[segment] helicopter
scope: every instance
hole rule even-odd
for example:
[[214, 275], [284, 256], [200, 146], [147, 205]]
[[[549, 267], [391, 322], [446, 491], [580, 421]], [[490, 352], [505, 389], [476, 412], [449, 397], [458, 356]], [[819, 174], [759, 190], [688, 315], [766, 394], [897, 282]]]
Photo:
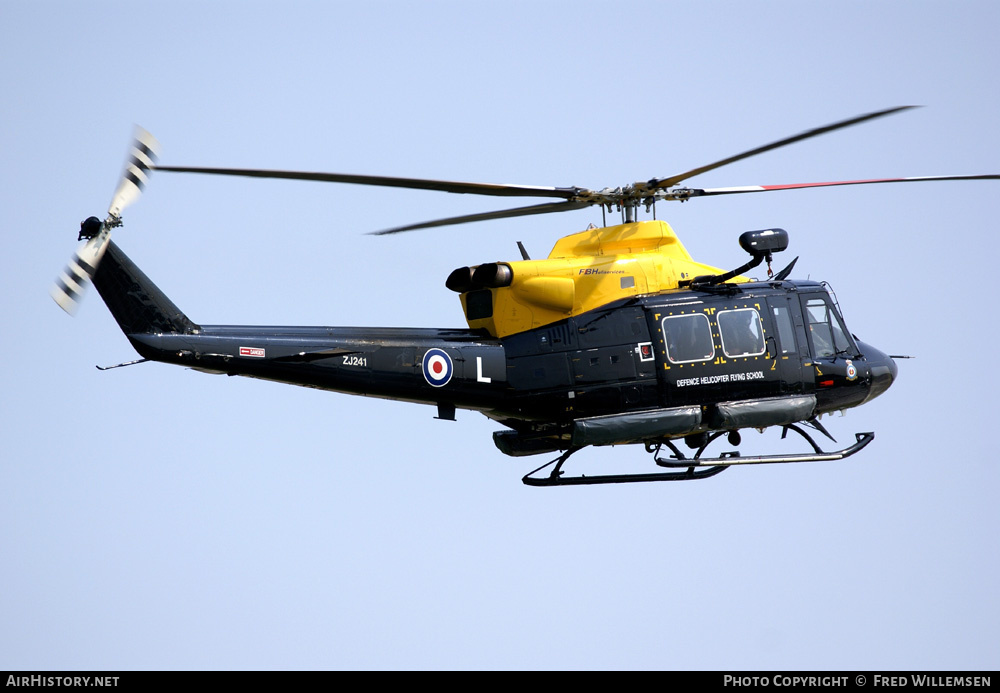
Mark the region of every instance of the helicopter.
[[[509, 456], [557, 455], [521, 478], [527, 486], [556, 486], [705, 479], [737, 465], [843, 460], [873, 441], [874, 432], [857, 433], [853, 444], [835, 451], [823, 451], [809, 430], [833, 439], [818, 417], [859, 406], [886, 392], [898, 375], [897, 359], [858, 339], [848, 330], [835, 295], [827, 283], [790, 278], [797, 258], [777, 273], [771, 269], [773, 254], [787, 250], [789, 235], [780, 227], [744, 232], [738, 242], [751, 258], [742, 266], [728, 271], [695, 261], [669, 224], [655, 218], [655, 203], [732, 194], [878, 183], [998, 179], [1000, 175], [933, 176], [718, 188], [691, 188], [679, 184], [697, 175], [796, 142], [913, 108], [901, 105], [819, 127], [676, 175], [605, 189], [497, 184], [330, 173], [158, 165], [160, 145], [150, 133], [136, 127], [128, 161], [104, 221], [92, 216], [82, 222], [78, 239], [85, 242], [55, 282], [51, 295], [71, 315], [91, 282], [140, 358], [111, 368], [156, 360], [208, 373], [245, 376], [337, 392], [432, 405], [439, 419], [454, 420], [457, 409], [478, 411], [504, 427], [492, 435], [497, 449]], [[456, 224], [601, 207], [603, 217], [618, 211], [621, 223], [590, 228], [559, 239], [546, 259], [531, 259], [519, 241], [521, 259], [460, 267], [449, 274], [444, 286], [458, 294], [468, 328], [271, 327], [199, 324], [190, 319], [110, 239], [112, 229], [122, 226], [121, 211], [138, 198], [153, 171], [319, 181], [506, 197], [532, 197], [556, 200], [511, 209], [439, 219], [374, 232], [383, 235]], [[659, 469], [641, 473], [566, 476], [565, 468], [570, 456], [587, 446], [642, 445]], [[772, 428], [801, 436], [812, 452], [745, 456], [734, 450], [709, 458], [706, 448], [721, 437], [738, 448], [743, 430]], [[743, 274], [766, 262], [767, 278], [759, 281]], [[638, 221], [639, 207], [654, 211], [652, 219]]]

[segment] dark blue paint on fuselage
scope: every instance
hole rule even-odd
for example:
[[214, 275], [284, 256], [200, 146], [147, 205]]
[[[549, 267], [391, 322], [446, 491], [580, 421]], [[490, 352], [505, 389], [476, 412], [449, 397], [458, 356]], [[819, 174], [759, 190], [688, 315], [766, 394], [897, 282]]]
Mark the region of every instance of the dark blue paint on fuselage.
[[[467, 329], [218, 326], [193, 324], [113, 243], [93, 281], [134, 347], [146, 358], [210, 372], [247, 376], [346, 393], [477, 410], [522, 433], [565, 432], [579, 419], [625, 413], [699, 406], [705, 411], [701, 431], [720, 425], [710, 410], [721, 403], [763, 401], [773, 408], [786, 397], [800, 418], [859, 405], [888, 388], [896, 374], [894, 362], [882, 352], [853, 340], [836, 354], [816, 355], [803, 301], [823, 299], [838, 314], [824, 286], [814, 282], [761, 282], [705, 291], [681, 290], [619, 302], [560, 322], [501, 339]], [[711, 333], [712, 358], [693, 361], [672, 359], [663, 319], [683, 315], [706, 315]], [[717, 319], [722, 311], [756, 312], [761, 322], [765, 351], [747, 356], [729, 356], [737, 347], [724, 343]], [[429, 349], [443, 349], [455, 369], [446, 386], [434, 387], [424, 376], [420, 363]], [[802, 416], [802, 403], [815, 401], [815, 407]], [[785, 315], [785, 330], [778, 327], [778, 313]]]

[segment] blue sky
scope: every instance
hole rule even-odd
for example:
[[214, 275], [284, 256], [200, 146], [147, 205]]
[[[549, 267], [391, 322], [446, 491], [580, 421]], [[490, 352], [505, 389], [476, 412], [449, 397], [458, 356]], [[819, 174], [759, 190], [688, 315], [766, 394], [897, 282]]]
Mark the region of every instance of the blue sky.
[[[153, 363], [102, 373], [93, 368], [136, 358], [94, 291], [71, 320], [48, 298], [49, 283], [71, 255], [80, 219], [106, 213], [134, 122], [156, 134], [169, 164], [278, 168], [597, 188], [677, 173], [819, 125], [886, 107], [918, 103], [918, 109], [733, 164], [689, 182], [705, 187], [938, 174], [1000, 173], [995, 2], [869, 2], [651, 3], [639, 9], [594, 2], [193, 3], [25, 2], [0, 3], [0, 148], [7, 270], [0, 274], [3, 456], [0, 462], [0, 669], [997, 669], [1000, 620], [995, 394], [990, 367], [998, 189], [996, 181], [875, 186], [732, 196], [657, 207], [696, 259], [726, 268], [741, 265], [740, 232], [776, 226], [789, 230], [798, 276], [830, 281], [853, 333], [889, 353], [913, 354], [888, 394], [825, 424], [842, 442], [873, 429], [877, 440], [847, 462], [737, 469], [702, 483], [534, 490], [519, 483], [534, 461], [506, 458], [492, 446], [493, 422], [464, 411], [455, 423], [437, 421], [431, 408], [196, 373]], [[543, 256], [558, 238], [601, 221], [596, 209], [374, 238], [365, 232], [412, 222], [503, 207], [488, 198], [290, 182], [213, 179], [162, 173], [126, 215], [115, 240], [194, 321], [211, 324], [463, 326], [460, 305], [443, 281], [454, 267], [517, 257], [516, 240]], [[579, 452], [579, 468], [606, 471], [649, 467], [640, 447]]]

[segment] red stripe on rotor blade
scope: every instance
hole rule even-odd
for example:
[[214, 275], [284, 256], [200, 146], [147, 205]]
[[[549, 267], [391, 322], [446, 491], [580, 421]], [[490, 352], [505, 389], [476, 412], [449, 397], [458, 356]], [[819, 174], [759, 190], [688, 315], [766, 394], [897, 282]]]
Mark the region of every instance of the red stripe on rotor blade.
[[765, 185], [760, 187], [766, 190], [776, 190], [815, 187], [861, 184], [887, 182], [901, 182], [908, 179], [870, 179], [868, 180], [859, 180], [826, 182], [777, 185]]

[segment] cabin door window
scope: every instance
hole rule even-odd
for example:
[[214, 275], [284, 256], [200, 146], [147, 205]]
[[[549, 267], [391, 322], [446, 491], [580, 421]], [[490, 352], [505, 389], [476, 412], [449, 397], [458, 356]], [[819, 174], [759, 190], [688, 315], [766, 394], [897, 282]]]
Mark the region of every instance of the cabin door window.
[[765, 342], [760, 317], [755, 308], [743, 308], [741, 309], [720, 311], [717, 315], [717, 319], [723, 352], [726, 357], [731, 358], [750, 357], [763, 355], [765, 351]]
[[703, 312], [694, 314], [671, 316], [665, 317], [662, 322], [662, 331], [665, 339], [667, 355], [670, 362], [674, 364], [681, 364], [712, 360], [715, 355], [715, 347], [713, 342], [711, 326], [708, 317]]

